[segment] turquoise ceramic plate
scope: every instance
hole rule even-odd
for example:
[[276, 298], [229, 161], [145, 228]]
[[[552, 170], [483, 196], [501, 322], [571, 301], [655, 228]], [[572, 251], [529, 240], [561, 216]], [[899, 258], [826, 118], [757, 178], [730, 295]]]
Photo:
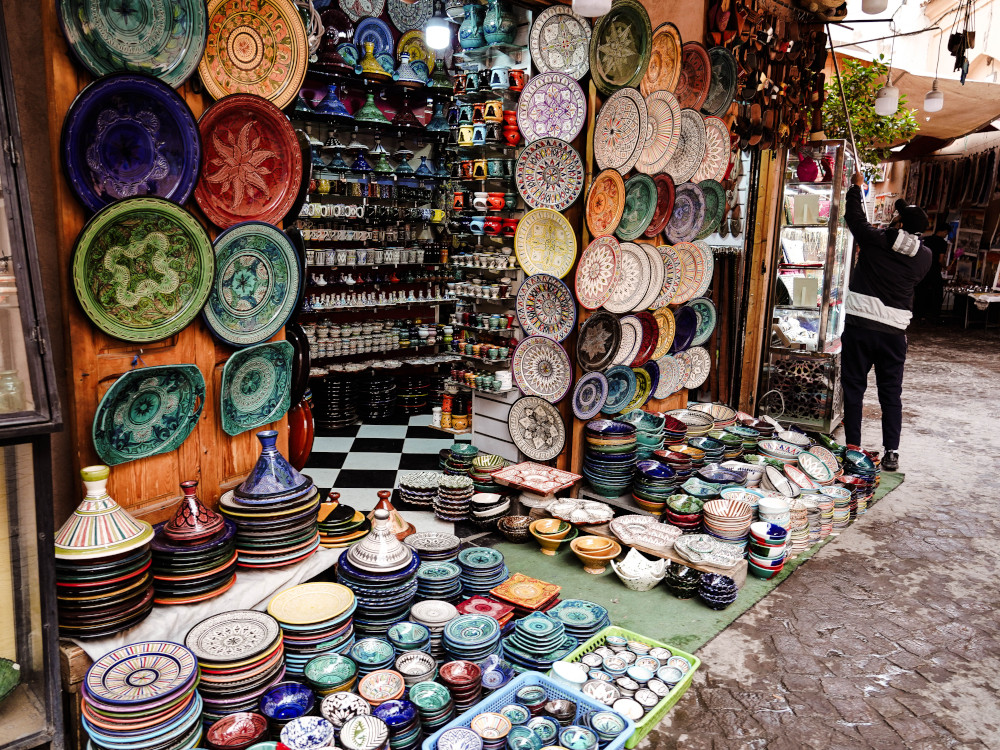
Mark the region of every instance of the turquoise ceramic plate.
[[286, 340], [259, 345], [238, 351], [228, 359], [223, 369], [221, 393], [221, 413], [223, 430], [230, 435], [234, 435], [274, 422], [286, 413], [290, 405], [291, 366], [294, 349]]

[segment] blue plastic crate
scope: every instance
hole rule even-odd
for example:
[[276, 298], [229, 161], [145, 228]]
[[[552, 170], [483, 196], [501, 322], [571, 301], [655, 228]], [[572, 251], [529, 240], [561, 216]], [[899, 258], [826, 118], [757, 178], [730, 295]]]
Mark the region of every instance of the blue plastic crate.
[[[593, 714], [602, 711], [612, 711], [609, 707], [600, 703], [578, 691], [564, 687], [542, 674], [535, 672], [526, 672], [517, 677], [505, 686], [490, 695], [440, 729], [422, 743], [422, 750], [436, 750], [439, 738], [446, 730], [458, 727], [469, 728], [473, 719], [480, 714], [488, 712], [497, 712], [504, 706], [516, 702], [515, 693], [525, 686], [538, 686], [543, 688], [549, 699], [565, 699], [577, 703], [577, 713], [573, 723], [589, 726], [587, 719]], [[625, 730], [601, 750], [621, 750], [635, 730], [635, 723], [627, 717], [622, 716], [626, 724]]]

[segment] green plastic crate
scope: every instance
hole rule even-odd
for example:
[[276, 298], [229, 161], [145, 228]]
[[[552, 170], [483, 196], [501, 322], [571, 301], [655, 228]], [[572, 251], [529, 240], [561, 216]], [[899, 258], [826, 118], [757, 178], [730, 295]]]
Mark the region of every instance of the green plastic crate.
[[693, 666], [678, 684], [650, 711], [637, 723], [635, 731], [625, 744], [625, 748], [630, 749], [635, 747], [665, 716], [687, 690], [692, 682], [695, 673], [701, 663], [697, 657], [669, 645], [640, 634], [615, 626], [608, 626], [561, 660], [571, 662], [578, 661], [583, 655], [591, 652], [604, 644], [608, 636], [619, 636], [649, 645], [668, 649], [673, 655], [685, 657]]

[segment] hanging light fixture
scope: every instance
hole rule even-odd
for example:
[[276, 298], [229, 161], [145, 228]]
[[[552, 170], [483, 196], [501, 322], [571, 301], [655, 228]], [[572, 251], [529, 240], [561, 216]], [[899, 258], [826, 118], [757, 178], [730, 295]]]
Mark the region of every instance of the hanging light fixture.
[[929, 113], [938, 112], [943, 108], [944, 98], [943, 92], [939, 90], [938, 83], [938, 69], [940, 60], [941, 46], [941, 41], [943, 37], [943, 31], [939, 36], [939, 49], [936, 63], [935, 76], [931, 90], [925, 94], [923, 108], [925, 112]]
[[891, 116], [897, 111], [899, 103], [899, 89], [891, 84], [891, 66], [893, 61], [895, 34], [895, 28], [892, 28], [893, 32], [889, 63], [885, 85], [880, 88], [877, 92], [874, 107], [876, 114], [880, 116]]
[[612, 0], [572, 0], [572, 10], [579, 15], [585, 17], [597, 17], [605, 15], [610, 11], [612, 4]]
[[437, 50], [443, 50], [449, 47], [451, 40], [451, 28], [448, 20], [441, 12], [440, 3], [436, 3], [434, 15], [427, 22], [425, 28], [425, 41], [430, 48]]
[[874, 15], [884, 12], [888, 6], [888, 0], [862, 0], [862, 11], [866, 14]]

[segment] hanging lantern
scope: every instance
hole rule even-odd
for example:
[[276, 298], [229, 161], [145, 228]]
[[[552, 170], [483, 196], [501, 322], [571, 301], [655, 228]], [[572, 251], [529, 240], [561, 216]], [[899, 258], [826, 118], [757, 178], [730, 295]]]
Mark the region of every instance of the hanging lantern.
[[938, 89], [938, 81], [936, 78], [932, 84], [932, 89], [925, 94], [923, 107], [924, 111], [928, 113], [938, 112], [943, 108], [944, 98], [943, 92]]
[[886, 85], [879, 89], [876, 95], [876, 99], [874, 107], [877, 115], [884, 116], [891, 116], [897, 111], [899, 103], [899, 89], [891, 85]]

